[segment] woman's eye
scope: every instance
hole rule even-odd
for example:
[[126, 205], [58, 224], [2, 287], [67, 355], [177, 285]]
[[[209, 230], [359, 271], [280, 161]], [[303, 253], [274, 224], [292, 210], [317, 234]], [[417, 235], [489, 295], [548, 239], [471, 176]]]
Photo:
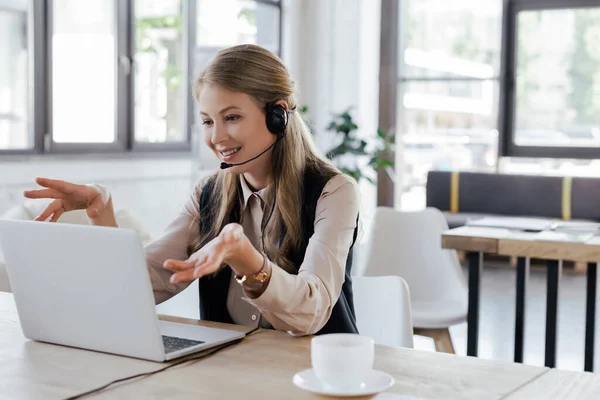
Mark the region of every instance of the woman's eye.
[[238, 115], [229, 115], [227, 116], [226, 117], [226, 121], [235, 121], [239, 119], [241, 117]]
[[203, 125], [208, 125], [212, 124], [212, 121], [208, 120], [203, 120]]

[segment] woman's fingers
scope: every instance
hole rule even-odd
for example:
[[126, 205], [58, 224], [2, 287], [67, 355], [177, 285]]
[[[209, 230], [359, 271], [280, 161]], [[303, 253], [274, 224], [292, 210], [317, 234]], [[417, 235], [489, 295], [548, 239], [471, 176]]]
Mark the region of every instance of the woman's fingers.
[[241, 225], [237, 224], [231, 224], [226, 226], [220, 235], [212, 240], [200, 250], [193, 254], [187, 261], [169, 260], [165, 261], [163, 266], [168, 269], [174, 271], [170, 279], [171, 283], [175, 283], [183, 281], [191, 281], [214, 272], [218, 270], [222, 265], [228, 249], [231, 245], [240, 239], [243, 232]]
[[171, 275], [170, 282], [174, 284], [181, 282], [192, 281], [196, 279], [194, 276], [194, 269], [190, 269], [185, 271], [175, 273]]
[[177, 283], [183, 281], [191, 281], [215, 271], [221, 266], [220, 257], [207, 257], [206, 255], [202, 261], [199, 260], [195, 262], [186, 261], [168, 260], [164, 263], [164, 267], [176, 272], [170, 277], [171, 283]]
[[59, 180], [55, 180], [46, 178], [38, 177], [35, 182], [41, 186], [51, 189], [54, 189], [60, 192], [65, 193], [71, 193], [76, 190], [78, 185], [73, 184], [65, 181]]
[[34, 199], [47, 198], [59, 199], [64, 197], [64, 193], [54, 189], [43, 189], [39, 190], [28, 190], [23, 193], [26, 198]]
[[193, 279], [200, 278], [211, 273], [215, 271], [219, 268], [215, 267], [215, 263], [206, 263], [194, 269], [193, 274]]
[[61, 208], [55, 212], [54, 213], [49, 221], [50, 222], [57, 222], [60, 217], [64, 212], [64, 209]]
[[[58, 199], [49, 204], [44, 211], [33, 220], [38, 221], [46, 221], [47, 218], [54, 214], [55, 214], [60, 211], [60, 213], [56, 219], [61, 216], [64, 211], [63, 204], [62, 200]], [[51, 221], [54, 222], [56, 221]]]
[[223, 257], [216, 255], [208, 257], [203, 263], [197, 263], [195, 268], [193, 274], [194, 279], [204, 276], [216, 271], [220, 268], [223, 263]]
[[192, 269], [195, 267], [195, 263], [186, 261], [175, 260], [169, 259], [171, 260], [166, 260], [163, 265], [165, 269], [169, 269], [175, 271], [182, 271], [190, 269]]
[[36, 183], [43, 187], [47, 189], [30, 190], [24, 191], [24, 197], [33, 199], [48, 198], [52, 198], [57, 199], [66, 197], [65, 195], [73, 193], [77, 189], [77, 185], [72, 184], [64, 181], [59, 180], [55, 180], [44, 178], [36, 178]]
[[210, 263], [205, 263], [200, 266], [196, 268], [191, 268], [183, 270], [176, 272], [172, 275], [170, 279], [171, 283], [176, 283], [188, 281], [192, 281], [203, 276], [208, 274], [212, 269]]

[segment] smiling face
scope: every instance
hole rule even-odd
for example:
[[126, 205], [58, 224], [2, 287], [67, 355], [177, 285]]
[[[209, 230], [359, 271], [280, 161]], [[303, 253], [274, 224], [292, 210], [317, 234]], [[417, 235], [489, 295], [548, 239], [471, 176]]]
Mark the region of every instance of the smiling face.
[[[198, 98], [204, 141], [222, 163], [241, 163], [259, 154], [267, 148], [276, 140], [276, 136], [269, 131], [266, 126], [264, 110], [256, 104], [250, 96], [244, 93], [233, 92], [216, 85], [206, 85], [200, 90]], [[271, 160], [271, 150], [259, 158], [241, 166], [234, 166], [227, 170], [233, 173], [251, 173], [258, 179], [265, 178], [270, 170]]]

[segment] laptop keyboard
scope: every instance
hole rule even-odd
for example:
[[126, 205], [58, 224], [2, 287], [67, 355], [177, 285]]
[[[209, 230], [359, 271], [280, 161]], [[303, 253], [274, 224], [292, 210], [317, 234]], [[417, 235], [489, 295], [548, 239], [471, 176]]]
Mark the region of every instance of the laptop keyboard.
[[169, 336], [162, 335], [163, 343], [165, 349], [165, 353], [169, 353], [173, 352], [204, 343], [203, 341], [198, 341], [181, 338]]

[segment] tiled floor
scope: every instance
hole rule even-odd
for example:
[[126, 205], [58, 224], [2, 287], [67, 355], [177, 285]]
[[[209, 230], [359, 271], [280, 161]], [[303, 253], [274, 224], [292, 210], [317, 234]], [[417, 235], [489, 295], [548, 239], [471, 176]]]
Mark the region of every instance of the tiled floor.
[[[482, 275], [479, 344], [479, 357], [489, 359], [512, 361], [514, 348], [515, 290], [516, 272], [513, 268], [492, 266], [487, 262]], [[557, 354], [557, 368], [570, 370], [583, 370], [584, 360], [585, 312], [586, 276], [564, 267], [559, 288], [559, 304]], [[526, 302], [526, 324], [524, 358], [525, 364], [543, 366], [544, 359], [546, 289], [546, 276], [544, 268], [540, 266], [532, 266]], [[451, 328], [451, 333], [457, 354], [466, 355], [466, 323]], [[415, 347], [421, 349], [433, 349], [433, 344], [428, 338], [415, 337]], [[596, 349], [600, 346], [600, 325], [597, 323], [596, 338]], [[600, 359], [596, 350], [595, 363], [596, 370], [600, 371]]]

